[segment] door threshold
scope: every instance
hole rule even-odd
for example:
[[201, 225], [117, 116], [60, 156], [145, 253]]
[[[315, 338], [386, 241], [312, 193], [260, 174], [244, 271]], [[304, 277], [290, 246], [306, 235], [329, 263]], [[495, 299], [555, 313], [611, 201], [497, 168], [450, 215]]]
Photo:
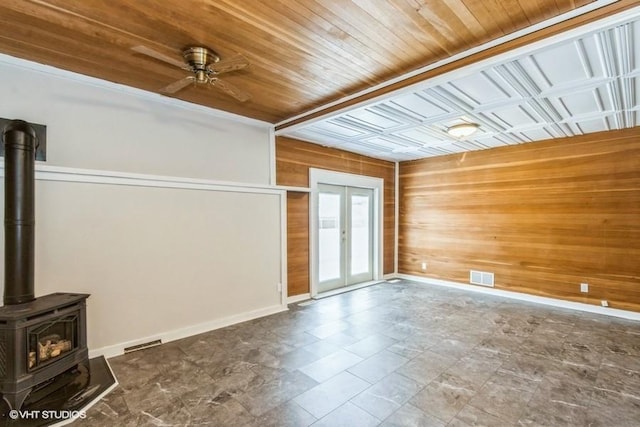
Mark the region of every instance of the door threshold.
[[331, 290], [312, 296], [312, 299], [320, 299], [348, 292], [366, 287], [385, 282], [385, 280], [374, 280], [351, 285]]

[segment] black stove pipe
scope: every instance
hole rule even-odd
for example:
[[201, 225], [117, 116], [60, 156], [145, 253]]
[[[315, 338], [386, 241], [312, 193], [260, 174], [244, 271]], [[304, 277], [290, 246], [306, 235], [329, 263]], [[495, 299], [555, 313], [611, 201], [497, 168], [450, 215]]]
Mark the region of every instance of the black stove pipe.
[[35, 299], [34, 290], [35, 205], [35, 156], [37, 140], [35, 130], [26, 122], [19, 120], [13, 120], [4, 128], [3, 133], [5, 165], [5, 266], [4, 305], [12, 305], [25, 303]]

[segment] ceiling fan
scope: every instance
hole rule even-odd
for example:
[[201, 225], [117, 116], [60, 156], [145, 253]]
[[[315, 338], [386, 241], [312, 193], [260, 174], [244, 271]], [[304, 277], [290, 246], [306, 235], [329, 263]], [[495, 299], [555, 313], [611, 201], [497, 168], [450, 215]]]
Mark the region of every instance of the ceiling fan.
[[169, 56], [165, 55], [145, 46], [135, 46], [130, 49], [136, 52], [162, 61], [193, 73], [162, 88], [160, 92], [166, 94], [173, 94], [185, 88], [191, 84], [203, 84], [210, 85], [219, 89], [243, 103], [251, 98], [249, 94], [232, 84], [220, 79], [218, 75], [224, 73], [239, 70], [246, 67], [250, 64], [243, 55], [237, 54], [227, 59], [223, 60], [213, 51], [205, 47], [188, 47], [181, 53], [185, 61], [180, 61]]

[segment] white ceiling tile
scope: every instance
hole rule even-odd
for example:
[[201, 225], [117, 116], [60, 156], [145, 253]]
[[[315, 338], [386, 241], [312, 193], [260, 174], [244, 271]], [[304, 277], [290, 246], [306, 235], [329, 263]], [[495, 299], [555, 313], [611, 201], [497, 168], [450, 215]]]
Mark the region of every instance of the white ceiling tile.
[[394, 149], [392, 153], [403, 154], [409, 155], [410, 153], [414, 153], [419, 151], [420, 149], [419, 147], [415, 147], [411, 146], [413, 147], [399, 147]]
[[469, 151], [473, 151], [482, 149], [487, 148], [477, 143], [470, 141], [456, 141], [451, 144], [451, 145], [447, 147], [447, 149], [454, 150], [459, 150], [459, 152]]
[[410, 93], [399, 97], [385, 103], [387, 105], [412, 116], [425, 120], [429, 120], [449, 114], [451, 111], [440, 104], [423, 93]]
[[587, 133], [611, 130], [610, 120], [606, 117], [599, 117], [588, 120], [584, 120], [576, 122], [576, 126], [579, 128], [582, 133]]
[[461, 148], [463, 147], [458, 146], [453, 143], [450, 143], [445, 145], [432, 147], [426, 147], [422, 149], [427, 152], [444, 154], [457, 153], [461, 153], [469, 150]]
[[631, 28], [631, 32], [632, 36], [631, 41], [631, 49], [632, 55], [631, 62], [633, 71], [632, 72], [636, 73], [640, 72], [640, 20], [636, 20], [635, 22], [628, 24]]
[[510, 86], [514, 88], [523, 99], [538, 95], [542, 92], [551, 88], [551, 83], [547, 78], [539, 65], [532, 56], [526, 56], [516, 60], [495, 66], [496, 71]]
[[325, 137], [323, 135], [316, 132], [311, 131], [311, 130], [307, 128], [305, 129], [301, 129], [294, 132], [288, 134], [289, 137], [306, 141], [316, 142], [321, 143], [321, 138]]
[[409, 144], [403, 144], [399, 142], [391, 140], [391, 139], [383, 137], [374, 137], [361, 141], [362, 144], [367, 146], [394, 151], [400, 149], [406, 148]]
[[333, 120], [326, 120], [315, 123], [311, 126], [311, 130], [314, 131], [330, 135], [334, 135], [338, 137], [347, 138], [351, 138], [368, 134], [365, 131], [348, 126], [342, 123], [336, 122]]
[[470, 112], [477, 106], [474, 103], [459, 95], [452, 93], [448, 85], [439, 85], [423, 91], [451, 111], [461, 111]]
[[635, 109], [640, 107], [640, 77], [633, 77], [635, 78], [624, 79], [626, 80], [623, 84], [624, 87], [628, 88], [630, 94], [633, 101], [628, 103], [627, 107], [631, 109]]
[[598, 33], [582, 38], [580, 41], [590, 69], [593, 74], [592, 78], [603, 78], [608, 77], [603, 62], [603, 53], [601, 50]]
[[364, 108], [345, 114], [340, 117], [340, 121], [350, 122], [356, 125], [362, 125], [368, 128], [379, 130], [384, 130], [400, 126], [406, 124], [398, 120], [389, 117], [381, 112], [375, 112], [368, 108]]
[[321, 145], [330, 147], [337, 146], [344, 143], [343, 139], [338, 139], [334, 137], [328, 136], [314, 132], [295, 132], [290, 135], [291, 137], [305, 141], [321, 144]]
[[528, 105], [517, 105], [507, 108], [500, 108], [492, 110], [489, 114], [493, 116], [505, 129], [527, 126], [537, 125], [544, 120]]
[[538, 127], [540, 128], [529, 129], [518, 132], [523, 140], [529, 142], [541, 140], [549, 139], [555, 136], [544, 127]]
[[350, 151], [356, 152], [367, 155], [375, 157], [379, 157], [380, 156], [384, 158], [391, 153], [393, 153], [393, 148], [381, 146], [381, 145], [370, 143], [366, 141], [360, 141], [356, 142], [351, 142], [343, 144], [340, 148]]
[[466, 102], [474, 104], [474, 106], [478, 106], [491, 103], [510, 100], [513, 95], [513, 90], [508, 86], [499, 84], [499, 82], [504, 83], [503, 79], [497, 76], [493, 70], [485, 70], [485, 71], [467, 76], [463, 78], [455, 80], [448, 84], [448, 90], [464, 99]]
[[633, 26], [629, 24], [617, 26], [608, 34], [615, 39], [611, 44], [612, 49], [616, 64], [617, 76], [627, 75], [636, 69], [635, 64], [634, 54], [637, 53], [637, 44], [634, 52], [633, 39]]
[[471, 142], [480, 146], [484, 148], [492, 148], [515, 144], [520, 143], [520, 139], [514, 135], [508, 134], [501, 134], [499, 135], [492, 135], [485, 137], [481, 138], [477, 138], [472, 141]]
[[589, 90], [591, 91], [575, 92], [569, 95], [566, 95], [559, 98], [560, 101], [570, 116], [576, 116], [596, 113], [602, 111], [601, 98], [595, 90]]
[[589, 78], [588, 72], [585, 68], [579, 48], [575, 42], [561, 44], [558, 46], [540, 51], [532, 55], [532, 59], [536, 62], [551, 87], [554, 87], [563, 84], [569, 84]]
[[436, 132], [427, 127], [423, 127], [415, 128], [415, 127], [398, 133], [398, 135], [404, 138], [417, 143], [426, 144], [430, 145], [445, 142], [443, 135], [438, 132]]

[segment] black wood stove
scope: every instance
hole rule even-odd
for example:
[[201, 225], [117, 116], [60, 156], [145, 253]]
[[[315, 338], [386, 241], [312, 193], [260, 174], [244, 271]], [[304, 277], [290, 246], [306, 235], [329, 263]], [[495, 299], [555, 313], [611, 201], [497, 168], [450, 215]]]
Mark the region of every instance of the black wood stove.
[[11, 409], [19, 409], [31, 391], [80, 364], [88, 365], [88, 352], [86, 338], [86, 301], [88, 294], [57, 293], [35, 298], [34, 286], [35, 206], [35, 155], [37, 139], [34, 129], [25, 122], [16, 120], [9, 123], [3, 131], [5, 166], [5, 265], [4, 306], [0, 308], [0, 393]]

